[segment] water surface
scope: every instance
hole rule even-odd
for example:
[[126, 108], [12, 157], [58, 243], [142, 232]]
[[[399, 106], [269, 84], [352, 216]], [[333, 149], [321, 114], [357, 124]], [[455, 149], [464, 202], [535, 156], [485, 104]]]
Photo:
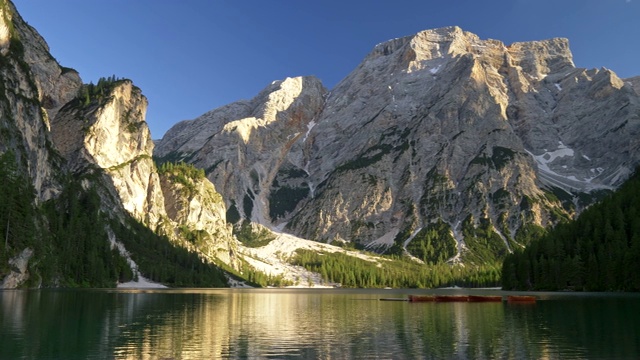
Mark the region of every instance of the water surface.
[[189, 359], [220, 358], [282, 359], [293, 358], [316, 359], [569, 359], [640, 358], [640, 294], [588, 294], [538, 293], [540, 300], [534, 305], [499, 303], [416, 303], [379, 301], [380, 298], [402, 298], [409, 294], [456, 294], [465, 293], [508, 294], [498, 291], [460, 290], [403, 290], [209, 289], [187, 290], [24, 290], [0, 291], [0, 359]]

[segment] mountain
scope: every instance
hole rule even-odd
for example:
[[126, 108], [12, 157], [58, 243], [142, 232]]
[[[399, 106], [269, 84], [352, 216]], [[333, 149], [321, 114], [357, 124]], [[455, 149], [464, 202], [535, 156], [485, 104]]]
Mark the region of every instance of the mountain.
[[[74, 69], [63, 67], [52, 57], [44, 39], [20, 17], [11, 1], [0, 0], [0, 183], [0, 250], [0, 288], [151, 286], [216, 287], [250, 283], [254, 285], [435, 287], [455, 285], [497, 285], [501, 258], [545, 232], [545, 228], [570, 218], [621, 184], [638, 164], [639, 78], [621, 80], [610, 70], [575, 69], [566, 39], [505, 45], [496, 40], [485, 40], [455, 27], [430, 30], [377, 45], [356, 69], [330, 91], [316, 77], [296, 77], [273, 82], [251, 100], [243, 100], [213, 110], [196, 119], [178, 123], [155, 145], [145, 120], [147, 99], [131, 80], [111, 76], [86, 85]], [[362, 248], [391, 256], [381, 257]]]
[[96, 84], [83, 82], [77, 71], [60, 65], [51, 55], [44, 39], [22, 19], [11, 1], [0, 0], [0, 177], [0, 233], [4, 235], [0, 253], [0, 288], [33, 287], [143, 287], [147, 286], [218, 287], [252, 284], [256, 286], [321, 283], [320, 275], [290, 263], [288, 259], [299, 248], [329, 252], [343, 249], [272, 232], [258, 224], [247, 223], [235, 230], [226, 219], [233, 214], [216, 188], [205, 176], [204, 171], [189, 164], [164, 162], [159, 166], [153, 159], [154, 146], [145, 118], [147, 99], [131, 80], [109, 77], [100, 79]]
[[22, 19], [10, 1], [0, 1], [0, 110], [3, 115], [0, 121], [0, 177], [4, 186], [0, 194], [0, 229], [4, 238], [0, 261], [0, 288], [24, 286], [114, 286], [119, 282], [145, 278], [177, 286], [224, 286], [228, 282], [214, 262], [224, 263], [231, 269], [239, 268], [235, 239], [225, 221], [226, 208], [212, 184], [191, 167], [180, 165], [158, 169], [152, 159], [153, 143], [144, 117], [148, 101], [131, 81], [113, 77], [100, 79], [97, 84], [84, 84], [75, 70], [61, 66], [51, 55], [44, 39]]
[[455, 26], [425, 31], [377, 45], [359, 66], [329, 92], [315, 77], [290, 78], [272, 83], [251, 100], [238, 102], [213, 110], [196, 119], [175, 124], [158, 143], [153, 154], [162, 160], [183, 160], [203, 169], [221, 194], [237, 222], [248, 221], [321, 242], [337, 244], [347, 242], [385, 253], [410, 253], [428, 262], [448, 260], [479, 263], [494, 262], [509, 252], [522, 247], [542, 229], [572, 217], [623, 182], [639, 162], [640, 107], [637, 78], [622, 80], [612, 70], [575, 68], [567, 39], [554, 39], [506, 45], [496, 40], [484, 40]]

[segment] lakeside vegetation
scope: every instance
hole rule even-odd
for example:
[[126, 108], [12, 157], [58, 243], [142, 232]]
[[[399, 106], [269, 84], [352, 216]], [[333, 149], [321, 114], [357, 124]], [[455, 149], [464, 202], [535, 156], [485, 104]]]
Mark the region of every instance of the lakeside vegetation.
[[37, 217], [37, 210], [34, 205], [35, 199], [35, 191], [26, 177], [18, 169], [14, 152], [6, 152], [0, 155], [0, 191], [0, 233], [2, 237], [2, 242], [0, 254], [0, 280], [11, 271], [8, 261], [27, 247], [36, 248], [37, 233], [34, 221]]
[[452, 286], [469, 287], [492, 287], [499, 286], [500, 272], [500, 264], [496, 263], [474, 266], [451, 265], [443, 263], [427, 265], [418, 263], [407, 257], [381, 257], [378, 262], [369, 261], [339, 252], [318, 252], [307, 250], [298, 250], [292, 259], [293, 264], [302, 266], [308, 270], [319, 273], [326, 283], [339, 283], [342, 287], [359, 288], [381, 288], [385, 287], [400, 288], [431, 288]]
[[15, 154], [6, 151], [0, 157], [0, 212], [0, 231], [3, 235], [2, 248], [0, 252], [0, 280], [11, 271], [8, 261], [26, 248], [33, 249], [33, 257], [29, 262], [30, 279], [24, 287], [90, 287], [94, 288], [113, 287], [118, 283], [133, 280], [135, 276], [125, 258], [109, 241], [110, 237], [122, 242], [142, 273], [151, 280], [175, 287], [225, 287], [227, 283], [223, 271], [214, 265], [205, 262], [196, 254], [171, 243], [168, 238], [156, 234], [143, 225], [126, 215], [124, 219], [114, 220], [102, 210], [103, 199], [95, 186], [83, 186], [83, 179], [71, 177], [61, 179], [62, 190], [57, 197], [36, 206], [35, 192], [30, 181], [17, 167]]
[[506, 257], [502, 267], [502, 287], [508, 290], [573, 290], [596, 291], [640, 291], [640, 171], [634, 175], [616, 192], [584, 211], [575, 221], [559, 224], [537, 240], [531, 241], [527, 247]]

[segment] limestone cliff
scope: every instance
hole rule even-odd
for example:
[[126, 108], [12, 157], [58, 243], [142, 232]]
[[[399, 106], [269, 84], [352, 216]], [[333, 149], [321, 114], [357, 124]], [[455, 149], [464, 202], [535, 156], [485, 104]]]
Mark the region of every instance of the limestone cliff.
[[46, 111], [48, 120], [54, 118], [58, 110], [65, 104], [74, 98], [82, 83], [79, 75], [74, 69], [62, 67], [50, 53], [49, 47], [45, 41], [35, 29], [24, 22], [20, 16], [15, 10], [11, 4], [12, 10], [14, 27], [24, 50], [24, 61], [28, 65], [38, 91], [38, 99], [43, 107]]
[[49, 148], [47, 135], [49, 123], [48, 111], [55, 113], [56, 109], [75, 95], [81, 83], [76, 71], [64, 69], [49, 54], [47, 45], [34, 29], [25, 23], [9, 1], [0, 1], [0, 92], [3, 114], [0, 124], [3, 130], [0, 152], [18, 148], [17, 155], [20, 163], [25, 165], [38, 195], [39, 200], [49, 199], [57, 193], [58, 187], [53, 175], [55, 171]]
[[[33, 202], [33, 204], [23, 204], [9, 203], [5, 197], [0, 201], [4, 243], [1, 258], [8, 262], [0, 265], [0, 269], [4, 269], [8, 264], [9, 273], [0, 273], [5, 278], [0, 281], [0, 288], [11, 288], [19, 286], [30, 278], [29, 266], [31, 258], [39, 256], [29, 244], [29, 232], [42, 230], [44, 223], [38, 215], [32, 217], [35, 206], [57, 195], [61, 189], [58, 181], [59, 159], [51, 150], [49, 134], [49, 117], [43, 103], [47, 102], [55, 112], [53, 103], [73, 97], [80, 83], [77, 73], [63, 70], [51, 56], [43, 39], [28, 25], [22, 19], [11, 2], [3, 0], [0, 5], [0, 154], [11, 163], [10, 169], [4, 168], [3, 172], [14, 179], [23, 179], [27, 184], [21, 184], [29, 193], [33, 192], [33, 199], [28, 195], [18, 200]], [[18, 189], [5, 188], [4, 192], [9, 193]], [[9, 186], [6, 181], [3, 186]]]
[[164, 224], [163, 231], [167, 231], [167, 235], [181, 242], [183, 246], [198, 252], [211, 261], [219, 261], [236, 269], [240, 268], [238, 252], [238, 243], [233, 236], [231, 225], [226, 222], [226, 208], [221, 196], [210, 182], [203, 176], [188, 174], [194, 171], [179, 165], [172, 165], [166, 164], [160, 168], [160, 178], [164, 201], [164, 205], [169, 224]]
[[[179, 158], [204, 168], [231, 208], [242, 217], [322, 242], [349, 241], [385, 250], [393, 246], [407, 247], [415, 235], [442, 221], [447, 225], [456, 250], [447, 254], [452, 260], [466, 254], [475, 261], [490, 261], [471, 256], [489, 247], [496, 257], [524, 244], [532, 225], [544, 227], [574, 215], [601, 193], [618, 187], [639, 162], [640, 103], [631, 83], [622, 82], [610, 69], [590, 70], [575, 68], [566, 38], [506, 45], [496, 40], [484, 40], [455, 26], [427, 31], [377, 45], [356, 69], [328, 93], [318, 82], [301, 77], [274, 83], [253, 99], [218, 108], [192, 121], [180, 123], [169, 131], [157, 146], [156, 154], [166, 158]], [[255, 115], [257, 109], [266, 109], [281, 116]], [[288, 86], [293, 80], [303, 83], [302, 92]], [[287, 101], [276, 101], [285, 90]]]
[[[21, 201], [30, 201], [31, 185], [36, 195], [32, 204], [1, 204], [3, 251], [0, 255], [0, 287], [18, 287], [28, 281], [39, 287], [37, 280], [28, 280], [35, 269], [36, 278], [49, 277], [48, 286], [57, 286], [56, 274], [38, 273], [44, 267], [50, 271], [64, 272], [43, 264], [61, 259], [56, 237], [47, 232], [48, 227], [63, 227], [69, 224], [53, 224], [40, 209], [57, 207], [67, 212], [63, 204], [54, 205], [64, 188], [75, 181], [80, 181], [83, 187], [74, 191], [97, 190], [98, 195], [96, 215], [106, 214], [96, 226], [102, 228], [94, 233], [104, 235], [104, 244], [110, 244], [125, 256], [130, 254], [115, 235], [113, 220], [125, 223], [130, 216], [158, 233], [165, 234], [175, 243], [201, 254], [200, 259], [238, 266], [235, 250], [236, 241], [225, 221], [225, 209], [213, 185], [204, 179], [197, 180], [188, 198], [180, 190], [184, 185], [170, 177], [160, 177], [152, 158], [153, 146], [145, 119], [147, 100], [130, 80], [102, 79], [96, 84], [83, 85], [77, 71], [61, 67], [51, 55], [44, 39], [31, 27], [24, 22], [10, 1], [0, 0], [0, 133], [0, 151], [3, 161], [16, 166], [2, 172], [2, 176], [27, 180]], [[208, 235], [196, 243], [189, 243], [194, 232]], [[91, 254], [79, 254], [96, 260], [98, 249]], [[102, 264], [113, 263], [112, 259], [103, 259]], [[112, 256], [108, 247], [103, 256]], [[75, 198], [87, 198], [76, 192]], [[77, 281], [91, 281], [86, 276]], [[77, 234], [79, 240], [87, 234]], [[112, 275], [115, 269], [107, 269]]]
[[278, 171], [287, 168], [291, 162], [300, 159], [289, 159], [291, 147], [298, 141], [305, 139], [314, 124], [314, 119], [323, 108], [326, 91], [318, 79], [311, 77], [299, 77], [273, 82], [251, 101], [241, 101], [212, 111], [195, 120], [177, 124], [158, 145], [155, 153], [159, 158], [186, 160], [192, 162], [206, 171], [220, 193], [224, 195], [227, 205], [247, 218], [260, 223], [268, 223], [271, 217], [269, 205], [272, 185], [277, 181]]
[[96, 95], [88, 102], [81, 96], [66, 104], [52, 121], [51, 135], [54, 146], [67, 161], [66, 166], [70, 172], [80, 172], [92, 167], [103, 169], [107, 174], [120, 199], [121, 204], [129, 213], [154, 229], [159, 221], [163, 207], [160, 184], [152, 158], [153, 145], [148, 128], [144, 120], [147, 104], [147, 100], [130, 81], [122, 80], [104, 86], [105, 95]]
[[[95, 172], [98, 168], [103, 182], [108, 184], [117, 200], [112, 201], [112, 207], [123, 209], [151, 229], [165, 235], [182, 246], [198, 252], [211, 261], [222, 261], [233, 266], [236, 262], [233, 239], [230, 227], [226, 226], [224, 205], [220, 200], [220, 196], [208, 180], [179, 176], [170, 172], [159, 175], [152, 157], [153, 145], [145, 119], [147, 100], [130, 80], [102, 80], [96, 85], [89, 85], [72, 101], [62, 107], [52, 122], [51, 134], [53, 143], [60, 154], [65, 158], [68, 171], [78, 174]], [[109, 202], [109, 196], [103, 196], [105, 203]], [[197, 242], [193, 237], [198, 234]]]

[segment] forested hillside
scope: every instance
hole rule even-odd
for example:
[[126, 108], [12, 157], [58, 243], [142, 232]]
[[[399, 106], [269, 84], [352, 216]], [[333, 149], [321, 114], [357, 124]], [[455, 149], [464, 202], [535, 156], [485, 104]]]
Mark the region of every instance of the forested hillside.
[[502, 277], [503, 288], [510, 290], [562, 290], [566, 289], [592, 291], [640, 291], [640, 170], [616, 192], [601, 202], [584, 211], [575, 221], [558, 225], [537, 241], [533, 241], [522, 251], [507, 256], [503, 264]]
[[83, 179], [74, 179], [70, 176], [63, 180], [62, 193], [55, 199], [36, 205], [34, 192], [28, 180], [18, 169], [13, 153], [7, 152], [0, 156], [0, 216], [0, 229], [3, 239], [0, 249], [0, 280], [12, 271], [8, 260], [15, 257], [25, 248], [29, 250], [27, 260], [33, 255], [27, 270], [31, 275], [23, 286], [34, 287], [113, 287], [119, 282], [129, 281], [136, 276], [125, 258], [109, 242], [109, 231], [113, 232], [114, 237], [124, 242], [131, 256], [137, 263], [139, 270], [152, 280], [171, 286], [182, 287], [204, 286], [219, 287], [227, 286], [223, 272], [213, 265], [203, 262], [197, 254], [172, 244], [167, 238], [158, 235], [126, 215], [126, 226], [111, 218], [102, 209], [99, 185], [84, 189], [81, 183]]

